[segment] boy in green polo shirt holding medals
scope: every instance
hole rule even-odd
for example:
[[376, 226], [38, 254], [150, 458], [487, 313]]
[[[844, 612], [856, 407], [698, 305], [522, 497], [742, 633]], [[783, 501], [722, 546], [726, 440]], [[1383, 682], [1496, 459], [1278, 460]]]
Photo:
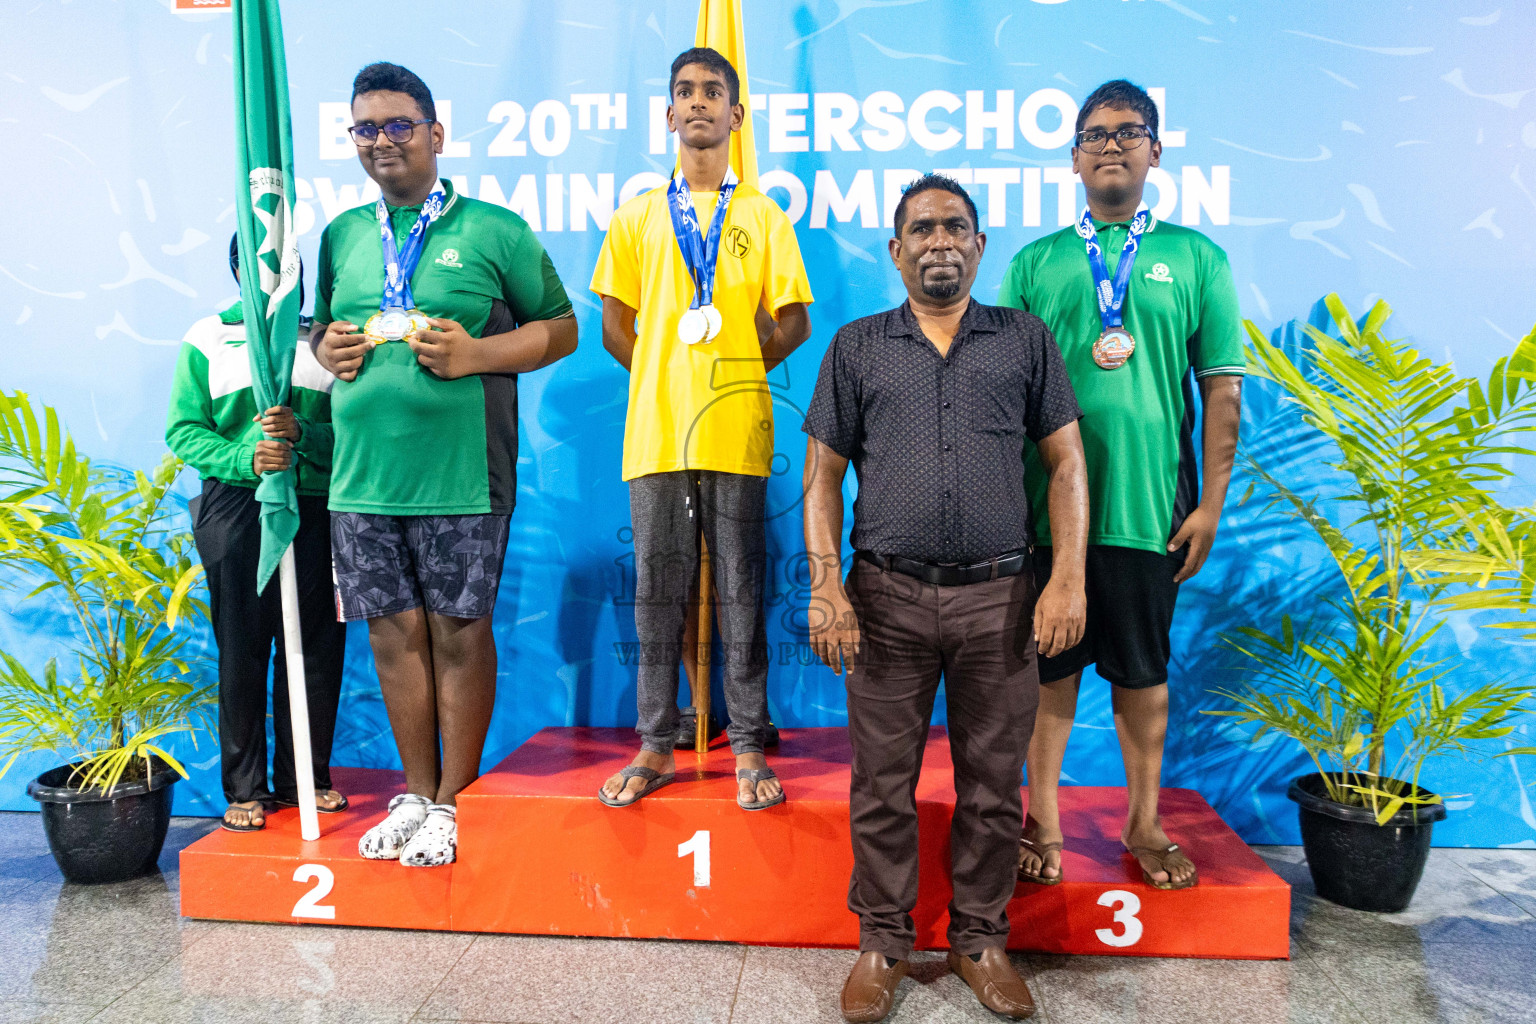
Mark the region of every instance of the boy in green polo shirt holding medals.
[[443, 865], [456, 859], [455, 795], [476, 778], [495, 696], [496, 662], [492, 620], [515, 496], [517, 406], [515, 374], [539, 369], [573, 352], [578, 335], [571, 304], [546, 252], [523, 220], [507, 209], [459, 195], [437, 175], [436, 157], [445, 143], [430, 92], [416, 75], [391, 63], [364, 67], [353, 84], [351, 129], [361, 164], [382, 191], [377, 204], [343, 212], [327, 227], [321, 241], [313, 344], [318, 361], [339, 378], [332, 395], [335, 447], [330, 502], [338, 612], [343, 620], [367, 619], [380, 685], [406, 776], [406, 791], [391, 799], [388, 816], [360, 839], [360, 854], [413, 866]]
[[[1168, 706], [1169, 632], [1179, 584], [1199, 571], [1211, 548], [1231, 474], [1238, 433], [1244, 354], [1235, 287], [1224, 252], [1200, 232], [1153, 219], [1142, 200], [1147, 173], [1160, 159], [1157, 108], [1142, 88], [1116, 80], [1094, 90], [1079, 111], [1072, 166], [1084, 183], [1088, 201], [1077, 225], [1039, 239], [1019, 251], [1005, 274], [998, 301], [1039, 315], [1055, 335], [1084, 415], [1081, 426], [1090, 484], [1090, 534], [1086, 569], [1087, 629], [1079, 646], [1040, 660], [1041, 700], [1028, 760], [1029, 814], [1021, 840], [1019, 877], [1042, 885], [1060, 882], [1062, 845], [1057, 789], [1083, 669], [1092, 663], [1112, 686], [1113, 710], [1127, 775], [1129, 811], [1121, 837], [1149, 884], [1164, 890], [1196, 885], [1197, 866], [1160, 827], [1158, 801]], [[1033, 453], [1025, 469], [1037, 520], [1037, 577], [1042, 586], [1052, 571], [1044, 473]], [[1192, 377], [1201, 394], [1203, 418], [1203, 474], [1197, 474], [1192, 431], [1194, 411]]]

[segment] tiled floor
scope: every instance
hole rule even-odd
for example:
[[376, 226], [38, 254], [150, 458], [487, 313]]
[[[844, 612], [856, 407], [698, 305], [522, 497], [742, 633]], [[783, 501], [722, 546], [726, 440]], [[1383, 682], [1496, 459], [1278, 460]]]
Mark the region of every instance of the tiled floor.
[[[838, 1021], [837, 994], [853, 955], [845, 951], [780, 949], [713, 944], [423, 933], [194, 922], [177, 916], [177, 851], [216, 824], [200, 819], [175, 820], [158, 876], [106, 887], [65, 886], [54, 869], [36, 814], [0, 814], [0, 938], [0, 1021], [267, 1024], [380, 1024], [411, 1021], [543, 1023], [802, 1024]], [[1299, 849], [1274, 847], [1259, 850], [1293, 886], [1292, 959], [1288, 962], [1235, 962], [1025, 955], [1017, 957], [1047, 1020], [1060, 1024], [1203, 1024], [1502, 1022], [1536, 1022], [1536, 850], [1436, 850], [1412, 909], [1390, 917], [1348, 911], [1315, 898]], [[919, 954], [891, 1022], [994, 1021], [936, 954]]]

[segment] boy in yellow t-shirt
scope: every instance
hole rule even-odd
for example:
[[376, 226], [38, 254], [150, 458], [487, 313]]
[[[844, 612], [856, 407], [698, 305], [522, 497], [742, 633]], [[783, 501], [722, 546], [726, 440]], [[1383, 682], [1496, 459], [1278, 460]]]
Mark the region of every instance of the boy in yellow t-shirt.
[[637, 697], [642, 748], [630, 766], [606, 781], [598, 797], [609, 806], [626, 806], [673, 780], [676, 700], [690, 585], [698, 569], [700, 530], [710, 549], [725, 658], [725, 691], [741, 807], [755, 811], [784, 801], [783, 792], [762, 751], [768, 724], [766, 689], [768, 658], [762, 602], [765, 569], [764, 502], [773, 451], [772, 405], [765, 375], [810, 336], [807, 306], [812, 297], [791, 223], [775, 203], [731, 173], [729, 143], [744, 118], [736, 70], [714, 49], [696, 47], [678, 56], [671, 67], [668, 127], [680, 135], [680, 170], [673, 180], [626, 203], [613, 214], [590, 288], [603, 298], [603, 344], [631, 374], [622, 473], [630, 485], [637, 579], [635, 612], [640, 655]]

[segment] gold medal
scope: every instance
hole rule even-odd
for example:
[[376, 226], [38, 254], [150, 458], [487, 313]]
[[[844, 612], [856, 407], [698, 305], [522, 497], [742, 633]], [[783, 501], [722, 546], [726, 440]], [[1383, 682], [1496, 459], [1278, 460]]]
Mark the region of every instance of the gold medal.
[[407, 312], [395, 309], [374, 313], [365, 323], [363, 330], [366, 338], [375, 345], [397, 340], [409, 340], [420, 335], [424, 332], [432, 329], [427, 317], [416, 308]]
[[373, 314], [364, 324], [364, 335], [375, 345], [390, 341], [400, 340], [408, 335], [411, 329], [410, 319], [404, 311], [397, 309], [390, 309]]
[[1105, 329], [1093, 346], [1092, 353], [1095, 363], [1102, 368], [1108, 370], [1117, 369], [1126, 363], [1135, 351], [1136, 343], [1132, 335], [1121, 327]]

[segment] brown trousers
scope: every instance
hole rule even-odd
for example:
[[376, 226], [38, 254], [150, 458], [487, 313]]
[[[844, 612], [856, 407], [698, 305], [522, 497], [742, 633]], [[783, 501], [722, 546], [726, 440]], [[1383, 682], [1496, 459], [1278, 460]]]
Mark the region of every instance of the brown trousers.
[[1022, 825], [1021, 779], [1039, 698], [1033, 619], [1036, 594], [1031, 573], [963, 586], [936, 587], [856, 559], [845, 586], [862, 634], [861, 656], [847, 676], [849, 730], [853, 749], [850, 809], [854, 863], [848, 907], [860, 917], [860, 950], [879, 952], [891, 960], [909, 957], [916, 932], [911, 915], [918, 893], [918, 822], [915, 793], [937, 688], [944, 679], [957, 800], [951, 826], [951, 868], [953, 887], [948, 937], [951, 948], [962, 956], [1005, 945], [1009, 930], [1006, 907], [1014, 891], [1018, 838]]

